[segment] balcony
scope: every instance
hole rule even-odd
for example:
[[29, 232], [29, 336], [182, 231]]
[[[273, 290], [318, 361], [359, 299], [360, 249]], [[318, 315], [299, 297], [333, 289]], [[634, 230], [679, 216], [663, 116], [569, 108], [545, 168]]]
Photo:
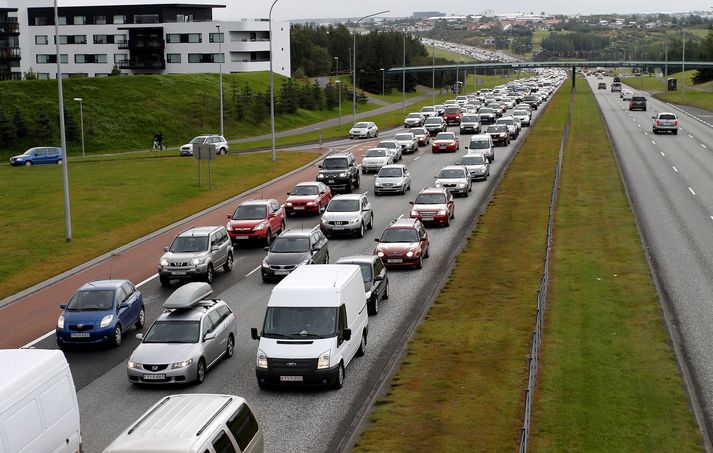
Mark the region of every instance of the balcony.
[[0, 71], [0, 80], [4, 81], [9, 80], [22, 80], [22, 74], [19, 72], [4, 72]]
[[0, 62], [7, 61], [20, 61], [21, 55], [20, 48], [16, 47], [8, 47], [4, 48], [0, 48]]
[[135, 39], [133, 40], [129, 40], [121, 41], [117, 42], [119, 49], [124, 50], [138, 50], [142, 49], [151, 50], [161, 50], [165, 48], [165, 44], [163, 40], [139, 40]]
[[117, 63], [118, 67], [121, 69], [165, 69], [165, 60], [161, 59], [160, 61], [150, 61], [134, 60], [124, 61]]
[[268, 52], [270, 49], [270, 44], [269, 39], [261, 40], [249, 40], [245, 39], [240, 41], [230, 41], [229, 46], [231, 51], [250, 52], [259, 52], [263, 51]]
[[1, 20], [0, 21], [0, 34], [19, 34], [19, 24], [16, 22], [5, 22]]

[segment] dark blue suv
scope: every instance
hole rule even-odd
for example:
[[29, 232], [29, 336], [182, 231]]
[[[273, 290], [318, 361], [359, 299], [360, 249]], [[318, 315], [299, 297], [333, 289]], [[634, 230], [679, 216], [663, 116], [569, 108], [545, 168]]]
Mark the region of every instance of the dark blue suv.
[[57, 342], [61, 350], [66, 345], [83, 344], [93, 344], [107, 342], [115, 346], [121, 345], [123, 332], [134, 325], [138, 328], [143, 328], [145, 321], [145, 309], [142, 295], [129, 280], [102, 280], [88, 283], [82, 286], [73, 296], [67, 304], [59, 305], [63, 311], [58, 320], [56, 331]]

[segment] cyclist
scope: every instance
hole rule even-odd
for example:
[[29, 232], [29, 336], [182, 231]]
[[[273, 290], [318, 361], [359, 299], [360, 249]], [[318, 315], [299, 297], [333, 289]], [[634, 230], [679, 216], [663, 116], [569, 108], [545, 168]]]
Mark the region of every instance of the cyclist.
[[161, 132], [160, 131], [156, 131], [153, 138], [153, 143], [152, 150], [163, 150], [163, 143], [162, 145], [163, 140], [163, 136]]

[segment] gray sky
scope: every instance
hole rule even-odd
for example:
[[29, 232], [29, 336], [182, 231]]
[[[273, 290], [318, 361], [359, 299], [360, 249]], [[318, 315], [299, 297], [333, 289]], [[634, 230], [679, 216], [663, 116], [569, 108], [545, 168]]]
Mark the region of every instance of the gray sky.
[[[472, 0], [450, 0], [446, 2], [438, 2], [428, 0], [279, 0], [273, 11], [273, 18], [279, 20], [306, 18], [356, 17], [384, 10], [392, 10], [388, 15], [399, 16], [410, 16], [413, 11], [439, 11], [451, 14], [482, 14], [490, 2], [476, 2]], [[569, 14], [658, 12], [687, 11], [712, 11], [713, 0], [686, 0], [679, 2], [672, 2], [668, 0], [590, 0], [581, 1], [549, 0], [510, 0], [503, 6], [493, 8], [495, 13], [530, 12], [538, 12]], [[227, 0], [227, 9], [215, 10], [219, 19], [231, 19], [247, 17], [267, 17], [272, 0]]]

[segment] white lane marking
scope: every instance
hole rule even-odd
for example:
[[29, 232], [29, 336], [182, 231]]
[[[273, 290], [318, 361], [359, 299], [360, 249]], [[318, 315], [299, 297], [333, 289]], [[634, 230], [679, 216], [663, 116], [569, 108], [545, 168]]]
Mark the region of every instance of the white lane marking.
[[693, 139], [693, 136], [690, 134], [688, 134], [689, 138]]
[[656, 142], [653, 140], [651, 140], [651, 143], [654, 145], [656, 145]]
[[674, 171], [678, 173], [679, 172], [675, 166], [672, 167]]
[[688, 187], [689, 191], [694, 195], [696, 195], [696, 194], [692, 188], [690, 187]]
[[47, 338], [52, 335], [55, 334], [55, 330], [53, 330], [49, 332], [40, 337], [21, 347], [23, 349], [31, 348], [36, 344]]
[[259, 270], [261, 266], [258, 266], [247, 274], [246, 273], [246, 277], [248, 277]]
[[644, 135], [648, 136], [648, 134], [645, 130], [644, 133], [643, 131]]
[[414, 161], [419, 159], [423, 156], [419, 156], [415, 158], [414, 157]]
[[404, 214], [402, 214], [396, 219], [402, 219], [404, 216]]
[[637, 125], [640, 129], [641, 127], [641, 125], [637, 123]]
[[665, 154], [662, 152], [659, 153], [664, 157], [665, 157]]
[[705, 149], [707, 149], [707, 146], [705, 144], [701, 144], [701, 148], [702, 147]]
[[157, 273], [144, 280], [136, 285], [137, 288], [140, 287], [154, 279], [158, 277], [160, 275]]
[[713, 220], [713, 216], [710, 216], [711, 220]]

